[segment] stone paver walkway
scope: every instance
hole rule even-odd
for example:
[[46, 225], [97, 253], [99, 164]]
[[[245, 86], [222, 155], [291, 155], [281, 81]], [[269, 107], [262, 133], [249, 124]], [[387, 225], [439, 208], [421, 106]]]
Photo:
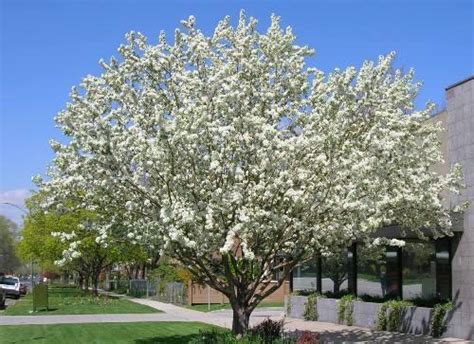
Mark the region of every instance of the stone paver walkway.
[[305, 321], [300, 319], [286, 318], [285, 325], [285, 329], [292, 331], [297, 330], [303, 331], [306, 330], [319, 332], [325, 343], [413, 343], [417, 344], [426, 343], [451, 343], [464, 344], [473, 342], [454, 338], [434, 339], [428, 336], [389, 332], [375, 331], [365, 328], [335, 324], [334, 323]]

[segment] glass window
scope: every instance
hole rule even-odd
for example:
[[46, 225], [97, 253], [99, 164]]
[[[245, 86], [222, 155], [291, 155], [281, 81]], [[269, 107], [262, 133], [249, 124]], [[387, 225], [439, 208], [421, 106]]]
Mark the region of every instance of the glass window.
[[428, 299], [436, 297], [436, 257], [435, 242], [407, 242], [403, 249], [403, 299], [410, 299], [419, 298]]
[[375, 246], [367, 247], [360, 244], [357, 247], [357, 294], [361, 296], [367, 295], [372, 297], [383, 298], [387, 297], [387, 263], [386, 250], [385, 246]]
[[451, 247], [451, 242], [450, 238], [444, 238], [436, 241], [436, 284], [437, 296], [442, 299], [451, 299], [451, 252], [450, 245]]
[[386, 268], [385, 277], [385, 285], [386, 289], [385, 292], [385, 296], [389, 298], [397, 298], [402, 296], [400, 288], [401, 288], [400, 281], [401, 277], [401, 249], [397, 247], [387, 246], [385, 252], [385, 264]]
[[322, 258], [322, 293], [328, 292], [336, 294], [347, 291], [348, 287], [348, 270], [347, 255], [348, 257], [347, 249], [343, 249], [329, 256]]
[[312, 260], [298, 266], [293, 270], [293, 291], [310, 290], [317, 290], [317, 260], [316, 258]]

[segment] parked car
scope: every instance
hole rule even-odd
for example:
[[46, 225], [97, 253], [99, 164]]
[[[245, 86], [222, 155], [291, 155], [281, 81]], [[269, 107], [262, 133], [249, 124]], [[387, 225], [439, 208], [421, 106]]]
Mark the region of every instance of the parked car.
[[20, 283], [20, 294], [22, 295], [26, 295], [27, 293], [28, 288], [26, 284], [24, 283]]
[[4, 289], [6, 293], [7, 296], [12, 296], [15, 298], [19, 298], [21, 294], [20, 291], [20, 283], [19, 278], [12, 276], [4, 276], [0, 281], [0, 288]]

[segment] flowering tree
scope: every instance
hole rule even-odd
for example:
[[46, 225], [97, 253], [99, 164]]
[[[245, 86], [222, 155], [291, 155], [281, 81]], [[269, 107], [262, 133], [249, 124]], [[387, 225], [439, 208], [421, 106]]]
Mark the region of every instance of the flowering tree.
[[419, 231], [427, 226], [439, 234], [450, 232], [449, 211], [441, 205], [440, 192], [448, 188], [454, 190], [459, 180], [459, 169], [445, 177], [432, 172], [429, 167], [441, 160], [437, 135], [440, 128], [425, 122], [432, 110], [432, 106], [420, 111], [414, 111], [413, 100], [419, 88], [413, 81], [413, 73], [404, 74], [391, 68], [393, 54], [380, 58], [378, 63], [367, 62], [358, 70], [352, 67], [329, 74], [307, 67], [306, 60], [313, 52], [307, 46], [297, 46], [291, 29], [282, 30], [275, 15], [266, 33], [256, 31], [257, 22], [242, 13], [238, 25], [233, 28], [228, 17], [222, 20], [210, 37], [197, 30], [193, 16], [183, 22], [184, 31], [177, 30], [171, 44], [162, 32], [157, 45], [149, 44], [141, 33], [127, 34], [128, 43], [119, 47], [121, 59], [102, 63], [104, 70], [101, 76], [86, 76], [79, 88], [72, 89], [71, 102], [57, 117], [57, 123], [69, 140], [66, 144], [51, 142], [56, 156], [47, 181], [37, 181], [52, 196], [45, 205], [63, 207], [62, 200], [81, 194], [81, 205], [91, 210], [107, 209], [111, 229], [129, 240], [146, 244], [150, 240], [160, 240], [171, 255], [189, 268], [197, 280], [205, 282], [228, 297], [234, 311], [233, 330], [239, 335], [247, 329], [250, 314], [260, 301], [277, 289], [296, 265], [312, 257], [314, 250], [323, 252], [369, 235], [382, 226], [392, 224]]

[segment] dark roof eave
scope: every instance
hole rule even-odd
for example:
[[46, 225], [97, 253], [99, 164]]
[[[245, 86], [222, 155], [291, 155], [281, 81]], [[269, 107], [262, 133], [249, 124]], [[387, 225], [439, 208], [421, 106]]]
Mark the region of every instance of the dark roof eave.
[[450, 89], [460, 85], [474, 79], [474, 75], [472, 75], [468, 77], [447, 87], [445, 89], [446, 91]]

